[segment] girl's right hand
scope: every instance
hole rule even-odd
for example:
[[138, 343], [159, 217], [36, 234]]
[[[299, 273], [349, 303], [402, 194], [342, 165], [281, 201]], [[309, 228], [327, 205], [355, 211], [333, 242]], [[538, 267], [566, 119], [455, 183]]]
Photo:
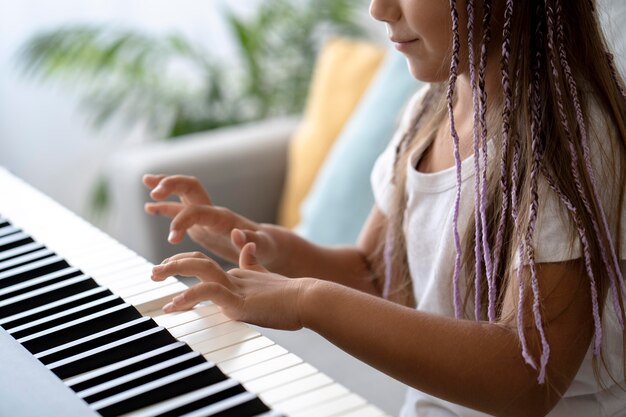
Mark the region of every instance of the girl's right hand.
[[[152, 190], [150, 195], [156, 202], [146, 203], [145, 210], [148, 214], [165, 216], [171, 218], [170, 230], [168, 241], [173, 244], [178, 244], [183, 240], [185, 233], [193, 240], [204, 248], [228, 261], [234, 263], [238, 261], [240, 251], [247, 242], [255, 242], [257, 249], [257, 258], [260, 263], [268, 268], [278, 257], [278, 252], [276, 240], [271, 234], [272, 228], [261, 225], [222, 207], [214, 206], [208, 194], [197, 179], [191, 176], [176, 175], [170, 176], [146, 174], [143, 178], [144, 184]], [[172, 195], [178, 196], [179, 201], [163, 201]]]

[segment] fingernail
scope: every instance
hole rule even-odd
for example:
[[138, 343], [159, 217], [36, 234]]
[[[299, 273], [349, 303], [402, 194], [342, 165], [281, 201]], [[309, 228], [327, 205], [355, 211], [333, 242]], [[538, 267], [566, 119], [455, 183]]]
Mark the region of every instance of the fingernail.
[[172, 312], [174, 307], [173, 303], [169, 303], [164, 306], [163, 306], [162, 310], [166, 313]]
[[169, 258], [165, 258], [161, 263], [161, 265], [166, 264], [169, 260]]
[[172, 243], [177, 236], [177, 231], [173, 230], [172, 229], [169, 233], [168, 237], [168, 241]]

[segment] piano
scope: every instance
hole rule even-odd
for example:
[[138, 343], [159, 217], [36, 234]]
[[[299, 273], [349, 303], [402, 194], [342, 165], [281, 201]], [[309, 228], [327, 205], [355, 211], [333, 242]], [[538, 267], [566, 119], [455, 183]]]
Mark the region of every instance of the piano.
[[245, 324], [228, 320], [213, 303], [204, 303], [189, 311], [164, 314], [159, 308], [187, 287], [174, 277], [155, 284], [149, 279], [152, 264], [0, 166], [0, 416], [154, 416], [383, 417], [385, 413]]

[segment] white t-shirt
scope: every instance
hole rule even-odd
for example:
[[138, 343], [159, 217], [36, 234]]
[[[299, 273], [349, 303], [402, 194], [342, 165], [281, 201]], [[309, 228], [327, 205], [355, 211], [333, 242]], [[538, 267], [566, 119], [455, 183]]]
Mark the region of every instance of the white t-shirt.
[[[407, 202], [404, 227], [410, 272], [413, 279], [413, 287], [418, 310], [454, 317], [452, 281], [456, 253], [453, 232], [453, 211], [456, 194], [456, 172], [454, 167], [435, 173], [422, 173], [413, 168], [430, 142], [425, 140], [411, 154], [408, 161], [406, 186]], [[548, 416], [556, 417], [626, 416], [626, 394], [616, 385], [604, 390], [597, 386], [592, 367], [592, 350], [590, 346], [581, 368], [563, 398]], [[573, 233], [565, 215], [561, 210], [556, 196], [549, 189], [545, 183], [539, 183], [540, 202], [535, 237], [537, 262], [553, 262], [581, 258], [580, 244], [566, 245]], [[415, 95], [408, 107], [398, 130], [387, 149], [379, 157], [374, 167], [371, 178], [376, 204], [383, 213], [389, 213], [394, 187], [391, 180], [396, 146], [407, 126], [416, 107], [426, 91], [427, 87]], [[409, 388], [400, 417], [464, 417], [485, 416], [485, 414], [451, 403]], [[622, 360], [622, 336], [611, 302], [607, 302], [603, 317], [603, 349], [612, 375], [619, 379], [623, 377]], [[462, 187], [459, 217], [459, 234], [463, 236], [470, 218], [474, 213], [474, 156], [462, 161]], [[626, 244], [622, 244], [620, 259], [626, 259]], [[626, 236], [626, 224], [621, 225], [622, 241]], [[465, 278], [461, 275], [460, 286], [463, 295]], [[473, 312], [473, 307], [469, 306], [467, 311]]]

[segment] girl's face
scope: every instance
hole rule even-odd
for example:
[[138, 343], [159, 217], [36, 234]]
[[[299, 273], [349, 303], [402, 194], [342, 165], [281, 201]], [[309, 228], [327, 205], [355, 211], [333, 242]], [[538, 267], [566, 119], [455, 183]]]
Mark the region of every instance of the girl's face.
[[416, 79], [426, 82], [439, 82], [447, 80], [449, 74], [450, 60], [450, 52], [452, 41], [452, 30], [449, 0], [371, 0], [370, 13], [373, 18], [386, 24], [388, 34], [395, 47], [406, 56], [411, 73]]

